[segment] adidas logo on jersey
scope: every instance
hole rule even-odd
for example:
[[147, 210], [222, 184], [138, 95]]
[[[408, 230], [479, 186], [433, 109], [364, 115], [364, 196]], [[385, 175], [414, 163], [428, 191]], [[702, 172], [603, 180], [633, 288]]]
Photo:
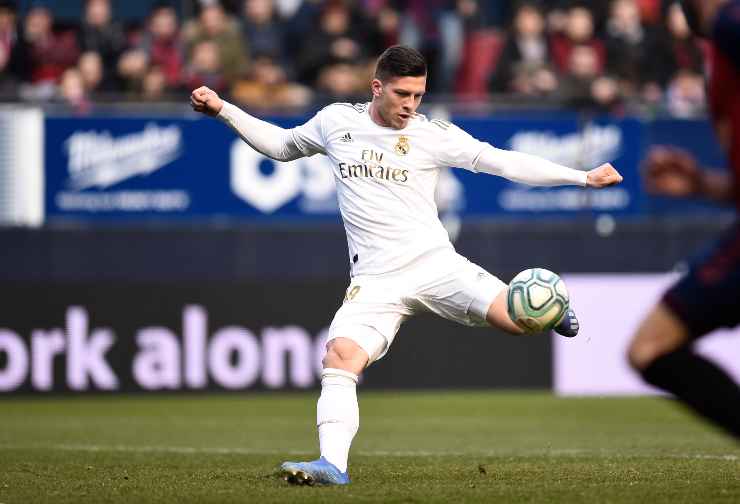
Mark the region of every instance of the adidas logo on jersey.
[[343, 142], [348, 143], [352, 143], [353, 141], [350, 132], [347, 132], [340, 140]]

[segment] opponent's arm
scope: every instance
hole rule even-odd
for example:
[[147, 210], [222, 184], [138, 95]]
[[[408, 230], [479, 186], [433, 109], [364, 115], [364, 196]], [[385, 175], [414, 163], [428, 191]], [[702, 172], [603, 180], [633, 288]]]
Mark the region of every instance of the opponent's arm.
[[191, 93], [191, 105], [194, 110], [219, 119], [230, 127], [252, 148], [266, 156], [279, 161], [289, 161], [305, 156], [296, 144], [291, 131], [279, 127], [250, 115], [234, 105], [223, 100], [213, 91], [206, 87], [200, 87]]
[[600, 188], [618, 184], [624, 179], [611, 164], [607, 163], [587, 172], [569, 168], [539, 157], [515, 151], [502, 150], [489, 145], [482, 150], [474, 167], [476, 171], [501, 176], [512, 181], [529, 185], [544, 186], [577, 185], [584, 187]]

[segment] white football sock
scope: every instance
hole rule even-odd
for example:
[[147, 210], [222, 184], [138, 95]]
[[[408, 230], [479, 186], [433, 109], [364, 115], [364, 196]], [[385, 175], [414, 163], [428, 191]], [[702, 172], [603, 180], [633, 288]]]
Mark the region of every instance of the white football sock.
[[321, 455], [343, 472], [347, 470], [349, 450], [352, 441], [359, 427], [359, 410], [356, 393], [357, 375], [340, 369], [327, 368], [322, 371], [322, 391], [317, 404], [317, 422]]

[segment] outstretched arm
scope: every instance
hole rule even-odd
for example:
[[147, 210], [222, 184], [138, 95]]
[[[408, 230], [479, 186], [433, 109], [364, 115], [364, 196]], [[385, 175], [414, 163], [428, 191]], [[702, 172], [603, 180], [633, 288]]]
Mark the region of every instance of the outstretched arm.
[[237, 107], [221, 99], [217, 93], [206, 87], [200, 87], [191, 93], [191, 105], [194, 110], [219, 119], [228, 125], [249, 145], [257, 151], [266, 156], [279, 161], [289, 161], [305, 156], [296, 144], [291, 131], [279, 127], [250, 115]]
[[476, 171], [497, 175], [519, 183], [538, 186], [578, 185], [584, 187], [602, 188], [620, 183], [624, 179], [611, 164], [607, 163], [587, 172], [569, 168], [536, 156], [514, 151], [509, 151], [495, 148], [489, 145], [481, 152], [475, 165]]

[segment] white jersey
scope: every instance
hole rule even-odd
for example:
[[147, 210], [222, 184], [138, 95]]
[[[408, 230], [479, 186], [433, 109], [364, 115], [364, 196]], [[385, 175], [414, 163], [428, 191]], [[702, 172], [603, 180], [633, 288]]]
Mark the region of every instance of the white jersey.
[[438, 120], [428, 120], [418, 113], [410, 119], [406, 127], [400, 130], [378, 125], [370, 117], [369, 104], [353, 104], [337, 103], [326, 107], [306, 123], [292, 130], [293, 140], [304, 155], [325, 154], [331, 160], [336, 182], [339, 206], [346, 231], [352, 275], [375, 275], [398, 270], [426, 252], [452, 247], [448, 234], [440, 222], [434, 196], [441, 168], [458, 167], [473, 171], [479, 155], [487, 145], [450, 123]]

